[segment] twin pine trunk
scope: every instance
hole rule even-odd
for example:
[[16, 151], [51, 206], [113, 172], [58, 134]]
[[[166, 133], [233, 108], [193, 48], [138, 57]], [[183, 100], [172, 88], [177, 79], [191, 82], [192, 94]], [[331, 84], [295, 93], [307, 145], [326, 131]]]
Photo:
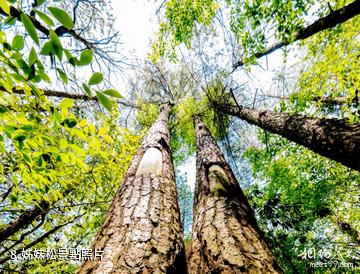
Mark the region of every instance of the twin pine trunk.
[[157, 120], [150, 129], [143, 143], [132, 161], [123, 181], [110, 206], [104, 223], [94, 241], [92, 248], [103, 250], [103, 260], [85, 261], [77, 273], [184, 273], [268, 273], [281, 273], [273, 256], [263, 240], [252, 211], [233, 174], [215, 141], [203, 124], [200, 117], [195, 118], [197, 145], [197, 169], [192, 247], [187, 265], [183, 239], [171, 151], [169, 144], [170, 138], [168, 127], [168, 120], [171, 106], [164, 106]]

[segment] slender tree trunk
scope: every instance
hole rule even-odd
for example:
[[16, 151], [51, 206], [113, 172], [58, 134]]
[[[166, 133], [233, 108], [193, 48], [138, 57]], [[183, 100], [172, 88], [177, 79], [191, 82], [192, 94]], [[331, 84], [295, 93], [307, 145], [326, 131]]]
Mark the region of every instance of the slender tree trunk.
[[85, 261], [77, 273], [186, 273], [186, 266], [182, 227], [180, 221], [179, 211], [171, 150], [169, 144], [170, 136], [168, 128], [168, 118], [171, 106], [167, 105], [161, 112], [157, 120], [150, 129], [126, 173], [124, 179], [113, 200], [107, 213], [105, 221], [93, 243], [93, 248], [100, 249], [104, 251], [102, 260]]
[[288, 113], [278, 113], [268, 110], [251, 109], [242, 106], [238, 107], [227, 105], [213, 104], [219, 110], [223, 112], [240, 118], [267, 131], [278, 134], [296, 143], [304, 146], [321, 155], [337, 161], [350, 168], [360, 171], [360, 124], [356, 123], [349, 123], [344, 120], [334, 119], [324, 119], [311, 118], [301, 115], [292, 115]]
[[202, 273], [281, 273], [281, 270], [277, 264], [273, 255], [264, 241], [256, 222], [253, 212], [237, 181], [219, 148], [200, 118], [196, 116], [195, 120], [197, 151], [196, 172], [196, 183], [194, 207], [194, 215], [192, 245], [188, 271], [195, 274]]

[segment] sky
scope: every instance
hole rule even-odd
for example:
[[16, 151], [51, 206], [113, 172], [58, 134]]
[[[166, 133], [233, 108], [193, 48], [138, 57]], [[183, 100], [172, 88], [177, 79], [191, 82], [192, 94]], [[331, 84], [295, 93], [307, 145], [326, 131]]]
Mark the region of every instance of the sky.
[[132, 49], [137, 57], [145, 58], [150, 49], [150, 39], [156, 31], [157, 27], [156, 8], [155, 1], [133, 0], [113, 0], [112, 3], [113, 9], [113, 13], [116, 19], [116, 25], [121, 34], [122, 39], [124, 43], [124, 48]]

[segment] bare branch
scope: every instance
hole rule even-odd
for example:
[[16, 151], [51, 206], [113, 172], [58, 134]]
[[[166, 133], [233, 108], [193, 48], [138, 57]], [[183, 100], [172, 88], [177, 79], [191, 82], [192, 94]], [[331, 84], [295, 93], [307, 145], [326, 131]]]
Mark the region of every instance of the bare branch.
[[[42, 92], [43, 90], [45, 96], [52, 97], [67, 98], [76, 100], [93, 101], [98, 101], [98, 98], [95, 96], [90, 96], [83, 94], [77, 94], [59, 91], [46, 89], [42, 89]], [[133, 108], [137, 108], [135, 105], [124, 101], [117, 100], [117, 103], [121, 104], [121, 105]], [[24, 92], [21, 88], [20, 90], [15, 87], [12, 89], [13, 93], [24, 95]], [[7, 91], [2, 87], [0, 87], [0, 91]]]

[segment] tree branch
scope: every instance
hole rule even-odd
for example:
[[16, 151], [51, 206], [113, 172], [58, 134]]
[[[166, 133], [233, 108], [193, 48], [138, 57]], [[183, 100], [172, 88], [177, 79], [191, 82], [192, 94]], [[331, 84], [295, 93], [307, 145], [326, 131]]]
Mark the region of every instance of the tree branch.
[[[292, 41], [288, 41], [278, 42], [269, 47], [263, 52], [259, 52], [255, 53], [255, 57], [258, 58], [267, 55], [284, 46], [289, 45], [293, 42], [305, 39], [323, 30], [331, 28], [352, 18], [360, 14], [360, 0], [356, 0], [350, 4], [340, 9], [333, 11], [328, 15], [317, 20], [310, 25], [294, 33]], [[244, 65], [244, 60], [241, 60], [233, 65], [233, 71], [240, 67]]]
[[[78, 219], [84, 215], [85, 214], [82, 214], [75, 217], [75, 218], [67, 222], [56, 226], [32, 242], [27, 245], [23, 248], [16, 251], [16, 255], [20, 254], [23, 251], [21, 250], [26, 250], [32, 247], [41, 242], [55, 232], [69, 224], [74, 222]], [[11, 257], [7, 257], [1, 260], [0, 259], [0, 264], [3, 264], [8, 261]]]
[[[66, 34], [73, 36], [73, 38], [83, 43], [88, 49], [92, 49], [94, 48], [93, 44], [75, 32], [75, 30], [69, 29], [63, 26], [58, 26], [60, 27], [56, 28], [54, 32], [60, 37]], [[38, 30], [47, 36], [49, 36], [50, 31], [49, 30], [49, 29], [42, 25], [40, 21], [37, 20], [34, 16], [28, 15], [33, 24], [37, 30]], [[10, 15], [15, 18], [19, 21], [21, 21], [20, 15], [24, 12], [21, 11], [12, 6], [10, 6]], [[0, 9], [0, 14], [5, 16], [9, 16], [8, 15], [1, 7]]]
[[[93, 101], [98, 101], [98, 98], [95, 96], [90, 96], [83, 94], [76, 94], [59, 91], [47, 89], [41, 89], [44, 93], [45, 96], [52, 97], [67, 98], [76, 100]], [[133, 108], [137, 108], [135, 105], [130, 103], [118, 100], [117, 99], [117, 103], [121, 104], [121, 105]], [[22, 89], [18, 90], [15, 86], [12, 91], [17, 94], [23, 95], [25, 94], [23, 90]], [[6, 91], [4, 87], [0, 87], [0, 91]]]

